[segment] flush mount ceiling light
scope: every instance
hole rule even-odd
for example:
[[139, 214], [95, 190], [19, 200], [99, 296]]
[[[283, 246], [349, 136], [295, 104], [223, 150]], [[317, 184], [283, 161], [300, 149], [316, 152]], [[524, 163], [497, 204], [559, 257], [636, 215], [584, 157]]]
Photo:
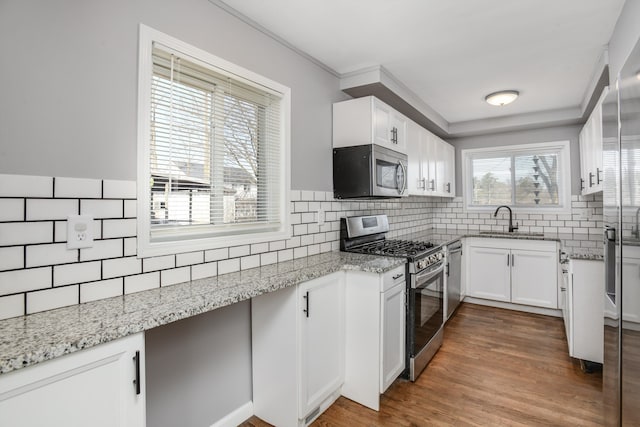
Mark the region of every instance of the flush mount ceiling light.
[[485, 97], [485, 101], [490, 104], [496, 106], [503, 106], [508, 104], [514, 101], [519, 96], [519, 92], [514, 90], [506, 90], [504, 91], [495, 92], [490, 94]]

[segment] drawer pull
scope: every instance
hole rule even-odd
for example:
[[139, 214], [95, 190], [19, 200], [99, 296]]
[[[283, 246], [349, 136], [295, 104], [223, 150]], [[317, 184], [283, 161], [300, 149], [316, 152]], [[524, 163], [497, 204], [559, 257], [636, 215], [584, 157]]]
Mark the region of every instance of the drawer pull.
[[400, 273], [398, 274], [393, 276], [392, 278], [394, 281], [404, 276], [404, 273]]

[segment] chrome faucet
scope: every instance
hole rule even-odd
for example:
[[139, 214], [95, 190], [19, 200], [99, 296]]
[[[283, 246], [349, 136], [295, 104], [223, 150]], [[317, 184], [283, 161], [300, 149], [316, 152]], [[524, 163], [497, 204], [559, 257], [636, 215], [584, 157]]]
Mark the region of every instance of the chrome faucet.
[[636, 211], [635, 218], [635, 229], [632, 225], [631, 235], [637, 239], [640, 239], [639, 217], [640, 209], [640, 208], [639, 207]]
[[505, 205], [500, 205], [502, 206], [498, 206], [494, 213], [493, 217], [497, 217], [498, 211], [502, 208], [506, 208], [509, 212], [509, 230], [508, 230], [510, 233], [515, 231], [519, 228], [517, 222], [514, 227], [512, 220], [512, 212], [511, 208]]

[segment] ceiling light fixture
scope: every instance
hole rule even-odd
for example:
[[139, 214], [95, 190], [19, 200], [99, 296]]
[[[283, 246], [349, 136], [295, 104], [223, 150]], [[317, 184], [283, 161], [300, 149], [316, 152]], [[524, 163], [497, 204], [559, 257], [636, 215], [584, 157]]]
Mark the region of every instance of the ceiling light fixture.
[[485, 101], [491, 105], [498, 106], [503, 106], [508, 104], [516, 100], [519, 95], [519, 92], [514, 90], [505, 90], [503, 91], [495, 92], [490, 94], [485, 97]]

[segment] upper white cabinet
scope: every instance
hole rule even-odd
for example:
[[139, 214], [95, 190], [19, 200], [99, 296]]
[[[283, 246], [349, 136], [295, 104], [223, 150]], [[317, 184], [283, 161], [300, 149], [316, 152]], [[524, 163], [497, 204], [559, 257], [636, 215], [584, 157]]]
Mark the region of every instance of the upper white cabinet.
[[602, 103], [608, 92], [608, 88], [605, 88], [601, 96], [593, 110], [589, 118], [580, 132], [579, 136], [580, 154], [581, 180], [581, 190], [583, 195], [590, 194], [602, 191], [603, 179], [604, 174], [603, 167], [603, 150]]
[[409, 121], [409, 128], [407, 142], [408, 166], [408, 190], [410, 195], [425, 195], [447, 197], [455, 197], [455, 151], [454, 147], [412, 121]]
[[18, 427], [57, 426], [82, 427], [86, 426], [123, 427], [145, 427], [144, 335], [139, 333], [22, 369], [0, 375], [0, 425]]
[[370, 96], [339, 102], [333, 104], [333, 147], [341, 147], [368, 144], [374, 143], [404, 154], [407, 154], [407, 143], [408, 119], [403, 115], [375, 97]]
[[252, 339], [253, 402], [255, 415], [271, 424], [281, 426], [307, 426], [339, 396], [344, 377], [345, 315], [345, 289], [344, 272], [337, 272], [304, 283], [254, 298], [251, 305]]
[[557, 271], [558, 260], [557, 243], [550, 241], [533, 241], [513, 239], [469, 238], [466, 243], [467, 247], [467, 258], [465, 270], [466, 280], [466, 290], [467, 296], [497, 301], [554, 309], [558, 309], [558, 275]]

